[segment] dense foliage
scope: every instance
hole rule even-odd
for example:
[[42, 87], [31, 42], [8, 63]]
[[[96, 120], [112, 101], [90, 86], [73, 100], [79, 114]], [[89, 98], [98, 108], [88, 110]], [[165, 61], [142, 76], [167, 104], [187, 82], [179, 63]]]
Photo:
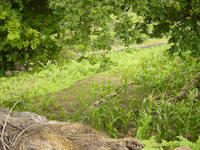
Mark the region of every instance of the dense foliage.
[[24, 1], [18, 0], [11, 1], [1, 0], [0, 3], [0, 72], [4, 73], [8, 69], [14, 66], [13, 65], [22, 63], [24, 64], [28, 64], [31, 62], [36, 62], [40, 61], [41, 63], [45, 63], [49, 60], [55, 60], [56, 55], [59, 51], [58, 47], [55, 42], [55, 34], [58, 33], [58, 25], [57, 23], [58, 17], [54, 16], [48, 7], [48, 0], [41, 1], [37, 0], [28, 0]]
[[[172, 45], [169, 51], [172, 55], [175, 53], [181, 55], [185, 51], [190, 51], [193, 56], [200, 56], [200, 4], [199, 0], [167, 0], [163, 1], [157, 0], [107, 0], [103, 1], [87, 0], [80, 1], [76, 0], [51, 0], [50, 5], [53, 9], [55, 13], [59, 15], [62, 14], [62, 18], [64, 18], [62, 22], [63, 26], [71, 30], [74, 37], [73, 41], [85, 42], [87, 47], [90, 43], [90, 35], [98, 35], [98, 39], [104, 44], [108, 46], [108, 42], [109, 38], [106, 38], [108, 35], [106, 30], [109, 22], [112, 21], [112, 25], [114, 25], [115, 31], [120, 38], [124, 41], [126, 45], [130, 44], [134, 41], [141, 42], [140, 34], [143, 33], [150, 35], [154, 37], [160, 37], [164, 35], [169, 35]], [[130, 14], [133, 12], [137, 14], [137, 15], [142, 17], [145, 21], [139, 22], [136, 20], [132, 21], [132, 17]], [[153, 25], [153, 32], [149, 32], [148, 28], [151, 27], [148, 25]], [[104, 38], [107, 42], [103, 42]], [[108, 48], [104, 46], [100, 48]], [[113, 22], [114, 17], [116, 22]]]
[[[2, 0], [0, 4], [0, 62], [1, 72], [4, 72], [16, 64], [22, 63], [27, 65], [31, 62], [38, 63], [46, 63], [50, 60], [54, 60], [63, 46], [70, 45], [83, 52], [89, 50], [110, 49], [113, 43], [115, 37], [120, 38], [127, 45], [136, 42], [142, 42], [142, 34], [150, 35], [155, 37], [159, 37], [165, 35], [169, 35], [172, 45], [169, 51], [171, 54], [175, 53], [182, 55], [182, 51], [190, 51], [192, 55], [199, 56], [200, 46], [200, 4], [198, 0], [172, 0], [168, 1], [150, 0], [139, 1], [119, 0], [107, 0], [103, 1], [85, 0], [45, 0], [41, 1], [37, 0]], [[153, 26], [153, 31], [148, 29]], [[141, 16], [140, 20], [136, 15]]]
[[159, 37], [167, 33], [170, 35], [170, 40], [168, 41], [172, 43], [172, 47], [169, 50], [170, 53], [176, 53], [180, 54], [180, 56], [183, 51], [190, 51], [192, 55], [196, 56], [200, 56], [200, 1], [198, 0], [161, 0], [163, 1], [157, 0], [147, 0], [141, 1], [133, 0], [135, 1], [130, 1], [132, 9], [132, 10], [136, 11], [138, 15], [141, 15], [145, 17], [145, 24], [142, 26], [146, 26], [146, 24], [153, 23], [153, 31], [151, 35], [155, 37]]
[[[44, 64], [55, 62], [58, 58], [63, 63], [49, 64], [41, 71], [32, 74], [24, 73], [13, 76], [0, 78], [0, 107], [11, 107], [16, 101], [23, 100], [23, 104], [15, 108], [21, 111], [32, 111], [46, 116], [51, 119], [74, 121], [83, 121], [98, 130], [104, 131], [110, 136], [115, 137], [134, 136], [140, 139], [150, 139], [146, 144], [146, 149], [161, 149], [165, 146], [172, 148], [185, 145], [198, 150], [200, 140], [199, 133], [200, 125], [199, 80], [196, 85], [191, 85], [180, 102], [173, 103], [168, 100], [176, 97], [184, 86], [200, 72], [199, 60], [193, 57], [200, 57], [200, 0], [194, 0], [0, 0], [0, 75], [11, 69], [17, 64], [24, 64], [27, 68], [31, 65]], [[164, 36], [169, 38], [170, 44], [157, 48], [141, 50], [130, 48], [118, 53], [106, 53], [102, 55], [95, 55], [87, 51], [110, 50], [116, 41], [127, 46], [136, 43], [142, 43], [147, 36], [159, 38]], [[71, 59], [67, 62], [62, 61], [70, 52], [69, 47], [76, 50], [84, 55], [77, 59]], [[101, 99], [107, 100], [97, 107], [93, 107], [93, 103]], [[108, 76], [112, 79], [106, 83], [101, 79]], [[98, 73], [98, 75], [80, 82], [78, 80], [90, 77]], [[163, 139], [168, 141], [175, 140], [179, 141], [170, 142], [162, 141]], [[169, 54], [175, 55], [172, 60]], [[109, 98], [109, 93], [115, 95]], [[197, 143], [192, 143], [187, 140], [193, 141]], [[178, 55], [185, 59], [176, 57]], [[154, 142], [161, 142], [159, 145]], [[77, 80], [77, 84], [73, 85]]]

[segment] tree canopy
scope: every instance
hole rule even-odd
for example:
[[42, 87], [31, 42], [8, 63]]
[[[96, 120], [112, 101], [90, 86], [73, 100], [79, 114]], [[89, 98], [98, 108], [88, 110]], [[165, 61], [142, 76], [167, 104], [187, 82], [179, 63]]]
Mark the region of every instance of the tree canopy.
[[170, 53], [176, 53], [180, 54], [184, 51], [190, 51], [193, 56], [199, 56], [200, 54], [200, 1], [198, 0], [148, 0], [140, 1], [134, 0], [136, 1], [132, 1], [132, 9], [136, 11], [138, 15], [141, 15], [145, 17], [145, 24], [153, 23], [153, 31], [151, 35], [155, 37], [159, 37], [165, 35], [163, 34], [167, 34], [171, 37], [170, 38], [169, 42], [173, 44], [169, 50]]
[[25, 63], [34, 62], [38, 60], [43, 61], [41, 62], [46, 62], [50, 59], [54, 59], [56, 53], [58, 53], [58, 47], [55, 42], [53, 35], [59, 32], [58, 21], [58, 17], [54, 16], [48, 6], [48, 1], [46, 0], [41, 1], [37, 0], [28, 0], [24, 1], [18, 0], [8, 1], [4, 0], [0, 2], [0, 71], [4, 72], [10, 67], [17, 63]]
[[[119, 38], [127, 45], [137, 42], [142, 42], [142, 38], [144, 34], [154, 37], [161, 37], [167, 34], [170, 38], [169, 42], [173, 45], [168, 51], [172, 54], [177, 54], [181, 55], [184, 51], [189, 51], [194, 56], [200, 56], [200, 0], [102, 0], [104, 1], [96, 0], [31, 0], [0, 0], [0, 71], [4, 72], [15, 64], [19, 63], [23, 63], [27, 64], [31, 62], [39, 62], [46, 63], [50, 60], [55, 60], [63, 45], [71, 45], [75, 46], [82, 51], [105, 49], [110, 49], [113, 43], [115, 37]], [[61, 40], [62, 45], [56, 41]], [[153, 26], [153, 31], [148, 30]]]

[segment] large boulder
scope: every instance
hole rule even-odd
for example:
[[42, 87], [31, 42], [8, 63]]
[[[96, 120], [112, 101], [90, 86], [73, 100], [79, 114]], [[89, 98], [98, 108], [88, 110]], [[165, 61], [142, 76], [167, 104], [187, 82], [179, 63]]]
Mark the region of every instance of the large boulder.
[[137, 140], [132, 138], [116, 139], [112, 139], [101, 133], [87, 126], [80, 123], [61, 122], [55, 121], [49, 121], [44, 117], [33, 113], [27, 112], [15, 112], [9, 113], [8, 109], [0, 109], [0, 133], [1, 131], [0, 149], [5, 150], [138, 150], [142, 149], [143, 145]]
[[187, 147], [178, 147], [173, 150], [193, 150], [191, 148]]

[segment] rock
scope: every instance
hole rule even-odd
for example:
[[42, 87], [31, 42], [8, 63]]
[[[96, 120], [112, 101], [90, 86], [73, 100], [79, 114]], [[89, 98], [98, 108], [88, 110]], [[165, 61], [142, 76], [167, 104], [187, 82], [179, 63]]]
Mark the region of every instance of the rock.
[[[29, 112], [12, 112], [8, 117], [8, 110], [4, 109], [0, 109], [0, 118], [1, 116], [0, 125], [0, 132], [3, 133], [2, 137], [4, 138], [0, 140], [0, 149], [5, 150], [139, 150], [143, 148], [143, 145], [137, 140], [132, 138], [114, 139], [109, 138], [105, 135], [93, 129], [88, 126], [78, 123], [63, 122], [55, 121], [48, 121], [45, 117]], [[1, 130], [6, 129], [3, 131]]]
[[187, 147], [178, 147], [173, 150], [193, 150], [191, 148]]

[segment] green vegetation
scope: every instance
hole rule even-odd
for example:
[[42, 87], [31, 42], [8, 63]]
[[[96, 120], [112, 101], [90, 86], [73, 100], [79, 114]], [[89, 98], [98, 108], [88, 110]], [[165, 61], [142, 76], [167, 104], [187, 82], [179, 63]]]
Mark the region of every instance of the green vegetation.
[[[198, 89], [196, 88], [192, 89], [188, 94], [187, 100], [179, 103], [172, 103], [167, 100], [176, 95], [181, 89], [199, 70], [199, 63], [188, 59], [184, 61], [178, 58], [171, 60], [157, 48], [156, 49], [151, 50], [128, 53], [124, 52], [115, 55], [113, 58], [119, 62], [119, 66], [114, 72], [122, 77], [123, 90], [117, 94], [117, 96], [89, 113], [86, 120], [96, 128], [108, 132], [111, 136], [116, 137], [120, 136], [121, 133], [127, 133], [130, 128], [134, 128], [133, 135], [139, 138], [149, 138], [156, 133], [156, 138], [160, 140], [164, 138], [168, 140], [173, 139], [180, 134], [192, 140], [197, 139], [199, 126], [196, 121], [199, 120], [199, 107], [200, 109], [199, 101], [195, 98], [198, 94]], [[131, 81], [135, 84], [130, 87], [128, 85]]]
[[110, 50], [116, 39], [120, 39], [126, 46], [135, 43], [141, 43], [147, 35], [151, 37], [162, 37], [167, 35], [170, 39], [169, 42], [173, 44], [169, 50], [171, 54], [175, 53], [181, 56], [183, 51], [188, 51], [194, 56], [199, 56], [200, 44], [200, 7], [199, 0], [172, 0], [168, 1], [150, 0], [145, 0], [141, 1], [135, 0], [131, 1], [127, 0], [107, 0], [103, 1], [85, 0], [42, 0], [1, 0], [0, 5], [0, 74], [5, 74], [6, 71], [12, 68], [17, 64], [25, 64], [27, 69], [32, 65], [46, 64], [50, 62], [55, 62], [58, 58], [60, 51], [67, 45], [75, 48], [83, 53], [96, 50]]
[[[129, 48], [121, 52], [111, 52], [103, 56], [99, 55], [89, 57], [80, 62], [73, 60], [62, 65], [56, 65], [50, 64], [41, 71], [34, 73], [23, 73], [13, 76], [2, 78], [0, 79], [1, 89], [0, 87], [1, 106], [10, 107], [18, 100], [22, 100], [23, 104], [15, 108], [19, 110], [32, 111], [44, 115], [52, 119], [58, 119], [64, 121], [81, 121], [93, 127], [98, 130], [106, 132], [109, 136], [117, 138], [117, 137], [132, 136], [141, 139], [148, 139], [154, 136], [155, 141], [168, 140], [166, 141], [176, 140], [179, 135], [183, 136], [189, 140], [196, 141], [199, 135], [200, 105], [198, 97], [199, 93], [198, 86], [191, 87], [187, 93], [187, 97], [184, 101], [173, 103], [168, 100], [176, 96], [184, 85], [192, 79], [200, 70], [199, 65], [199, 61], [194, 59], [188, 55], [185, 55], [185, 60], [178, 57], [171, 58], [166, 52], [169, 46], [165, 46], [146, 49], [133, 49]], [[107, 100], [101, 106], [92, 106], [92, 104], [102, 98]], [[116, 93], [116, 96], [107, 98], [111, 93]], [[110, 61], [102, 62], [108, 57]], [[175, 145], [182, 145], [178, 143], [175, 142]]]
[[177, 141], [168, 142], [166, 141], [162, 141], [162, 143], [160, 144], [156, 143], [154, 137], [149, 140], [145, 141], [144, 142], [145, 146], [146, 145], [144, 149], [142, 150], [162, 150], [165, 148], [163, 147], [168, 148], [170, 149], [170, 150], [176, 147], [182, 146], [186, 147], [185, 146], [192, 148], [192, 150], [198, 150], [200, 147], [200, 139], [199, 139], [194, 143], [191, 142], [181, 136], [179, 136]]
[[[200, 88], [199, 76], [200, 70], [200, 5], [199, 0], [107, 0], [100, 1], [88, 0], [0, 0], [0, 107], [10, 107], [18, 101], [22, 101], [15, 109], [21, 111], [32, 111], [44, 115], [50, 119], [55, 119], [63, 121], [80, 121], [115, 138], [131, 136], [143, 140], [146, 145], [145, 149], [156, 149], [161, 150], [165, 147], [172, 149], [177, 146], [188, 146], [196, 150], [200, 147], [200, 96], [199, 92]], [[169, 43], [159, 47], [149, 48], [135, 48], [136, 44], [160, 43], [164, 40], [159, 38], [168, 39]], [[22, 65], [26, 71], [8, 75], [12, 70], [19, 71], [15, 66]]]
[[58, 24], [55, 23], [58, 22], [58, 18], [54, 16], [48, 7], [47, 0], [40, 1], [30, 0], [25, 1], [17, 0], [11, 1], [1, 0], [0, 3], [0, 74], [4, 74], [8, 70], [12, 68], [16, 64], [26, 64], [27, 69], [31, 62], [37, 64], [40, 60], [40, 63], [46, 64], [50, 60], [55, 60], [59, 51], [59, 47], [56, 43], [56, 36], [58, 28]]

